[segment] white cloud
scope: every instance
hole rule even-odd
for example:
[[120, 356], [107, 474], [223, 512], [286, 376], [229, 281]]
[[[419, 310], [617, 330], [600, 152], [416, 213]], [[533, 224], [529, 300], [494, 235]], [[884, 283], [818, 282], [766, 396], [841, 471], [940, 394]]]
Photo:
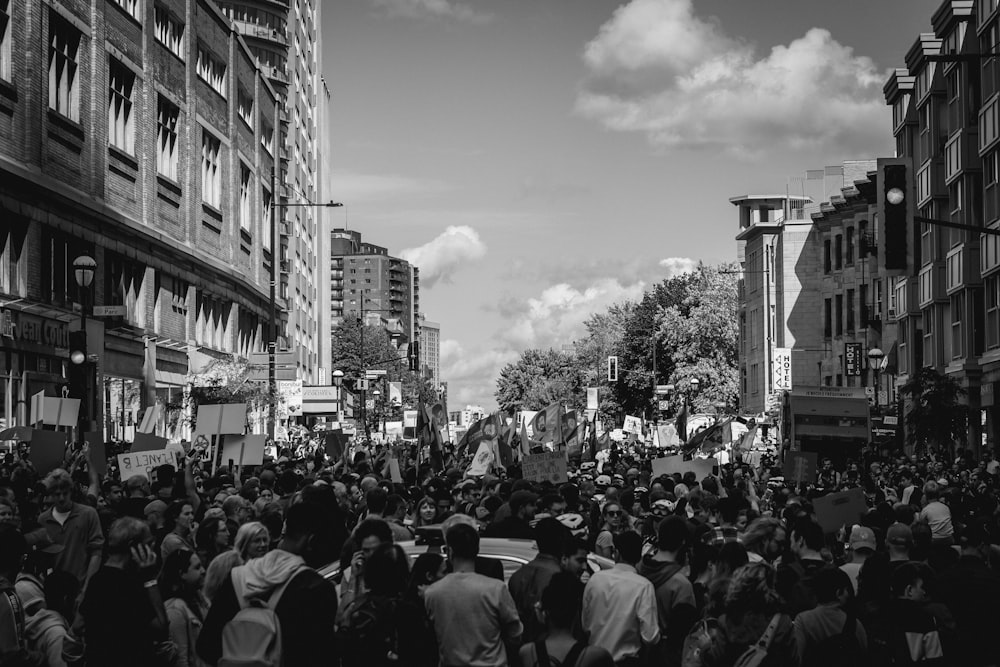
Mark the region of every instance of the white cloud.
[[479, 259], [485, 256], [487, 249], [476, 230], [468, 226], [449, 226], [444, 232], [424, 245], [414, 248], [404, 249], [399, 256], [419, 268], [422, 287], [428, 288], [440, 281], [450, 282], [453, 274], [462, 264]]
[[339, 200], [349, 204], [371, 201], [383, 201], [388, 198], [402, 196], [411, 197], [442, 193], [450, 189], [448, 185], [440, 181], [418, 178], [395, 174], [375, 174], [352, 172], [344, 170], [334, 170], [329, 177], [334, 191]]
[[814, 28], [788, 44], [774, 46], [766, 56], [759, 58], [752, 47], [726, 35], [719, 24], [695, 16], [692, 0], [632, 0], [618, 9], [584, 50], [583, 58], [590, 74], [577, 99], [577, 112], [615, 130], [643, 132], [657, 147], [718, 148], [740, 157], [758, 157], [773, 149], [837, 149], [837, 153], [875, 154], [888, 145], [888, 111], [881, 94], [883, 76], [870, 58], [855, 55], [852, 49], [837, 42], [827, 30]]
[[669, 277], [672, 277], [687, 273], [693, 273], [698, 267], [699, 261], [694, 259], [682, 257], [671, 257], [660, 260], [659, 266], [667, 270]]
[[374, 5], [385, 12], [388, 16], [408, 18], [426, 18], [449, 19], [476, 24], [480, 24], [488, 22], [492, 19], [491, 15], [478, 11], [461, 0], [372, 0]]
[[442, 379], [448, 382], [449, 396], [449, 403], [452, 409], [459, 405], [473, 404], [490, 405], [495, 403], [496, 380], [502, 367], [506, 364], [516, 361], [518, 353], [512, 350], [487, 349], [467, 350], [457, 340], [446, 339], [441, 342], [440, 352], [441, 374]]

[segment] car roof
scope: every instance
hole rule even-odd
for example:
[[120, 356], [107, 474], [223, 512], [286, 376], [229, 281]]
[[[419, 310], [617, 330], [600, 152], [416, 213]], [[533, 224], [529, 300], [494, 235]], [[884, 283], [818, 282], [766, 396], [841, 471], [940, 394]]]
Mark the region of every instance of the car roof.
[[[480, 538], [479, 551], [481, 555], [500, 555], [517, 557], [526, 560], [533, 560], [538, 554], [538, 550], [534, 540], [506, 538]], [[440, 551], [440, 545], [417, 543], [414, 539], [397, 543], [408, 553], [422, 553], [428, 551]]]

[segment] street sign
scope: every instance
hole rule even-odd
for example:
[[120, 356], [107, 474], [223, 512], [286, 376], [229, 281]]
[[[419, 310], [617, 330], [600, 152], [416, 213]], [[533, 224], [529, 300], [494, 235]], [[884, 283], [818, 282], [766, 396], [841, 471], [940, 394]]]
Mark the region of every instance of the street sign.
[[860, 376], [862, 373], [862, 356], [861, 352], [862, 346], [860, 343], [847, 343], [845, 346], [845, 352], [844, 359], [846, 376]]
[[365, 379], [358, 379], [355, 384], [355, 389], [361, 391], [367, 391], [369, 388], [369, 381], [366, 377]]
[[792, 389], [791, 352], [791, 348], [776, 348], [774, 350], [772, 362], [773, 366], [773, 381], [772, 385], [775, 390], [788, 390]]
[[335, 386], [302, 386], [302, 412], [308, 414], [336, 414], [338, 407], [338, 388]]
[[112, 305], [108, 306], [93, 306], [93, 316], [98, 317], [124, 317], [127, 313], [127, 307], [124, 305]]
[[670, 394], [670, 385], [655, 385], [655, 394]]
[[372, 370], [366, 370], [365, 373], [367, 379], [371, 380], [387, 374], [387, 371], [384, 369], [376, 369]]
[[658, 403], [658, 407], [660, 411], [665, 411], [669, 409], [669, 401], [667, 400], [659, 400]]
[[375, 401], [372, 399], [367, 399], [365, 404], [367, 410], [374, 410], [375, 406]]

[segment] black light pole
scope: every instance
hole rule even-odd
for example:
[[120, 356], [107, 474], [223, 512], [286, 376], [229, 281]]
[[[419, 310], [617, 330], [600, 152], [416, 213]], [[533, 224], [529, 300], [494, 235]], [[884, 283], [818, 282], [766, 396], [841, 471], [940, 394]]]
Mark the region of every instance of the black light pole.
[[80, 349], [71, 350], [70, 363], [83, 373], [70, 372], [76, 377], [83, 380], [81, 407], [78, 417], [78, 440], [82, 442], [86, 431], [90, 426], [90, 421], [96, 418], [96, 380], [94, 376], [94, 368], [89, 359], [89, 350], [87, 344], [87, 322], [88, 310], [91, 304], [90, 290], [97, 266], [96, 261], [89, 256], [83, 255], [76, 258], [73, 263], [74, 277], [79, 289], [81, 304], [81, 332], [79, 336]]
[[280, 240], [277, 211], [279, 207], [283, 208], [298, 207], [324, 208], [343, 207], [343, 203], [336, 202], [318, 203], [305, 202], [301, 203], [282, 203], [279, 196], [276, 170], [272, 166], [271, 173], [271, 180], [272, 188], [270, 217], [271, 251], [272, 256], [269, 294], [270, 340], [268, 346], [268, 379], [272, 402], [269, 411], [268, 436], [274, 441], [277, 416], [277, 406], [275, 398], [276, 388], [276, 355], [278, 350], [279, 324], [277, 313], [277, 289], [279, 276], [280, 248]]

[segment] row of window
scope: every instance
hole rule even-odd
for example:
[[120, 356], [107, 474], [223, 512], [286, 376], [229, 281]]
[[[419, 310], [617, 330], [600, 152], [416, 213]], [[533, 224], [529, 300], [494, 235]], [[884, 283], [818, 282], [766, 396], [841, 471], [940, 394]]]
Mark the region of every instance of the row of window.
[[[831, 298], [824, 299], [824, 337], [842, 336], [845, 331], [851, 332], [859, 328], [866, 328], [869, 323], [869, 312], [867, 303], [868, 291], [868, 285], [861, 284], [859, 290], [847, 289], [844, 294], [838, 294]], [[857, 313], [860, 317], [856, 318]]]
[[[829, 273], [834, 270], [840, 270], [845, 266], [852, 266], [855, 261], [855, 231], [854, 227], [848, 227], [843, 234], [838, 234], [832, 239], [825, 239], [824, 244], [824, 272]], [[867, 221], [860, 221], [857, 232], [863, 237], [867, 230]]]

